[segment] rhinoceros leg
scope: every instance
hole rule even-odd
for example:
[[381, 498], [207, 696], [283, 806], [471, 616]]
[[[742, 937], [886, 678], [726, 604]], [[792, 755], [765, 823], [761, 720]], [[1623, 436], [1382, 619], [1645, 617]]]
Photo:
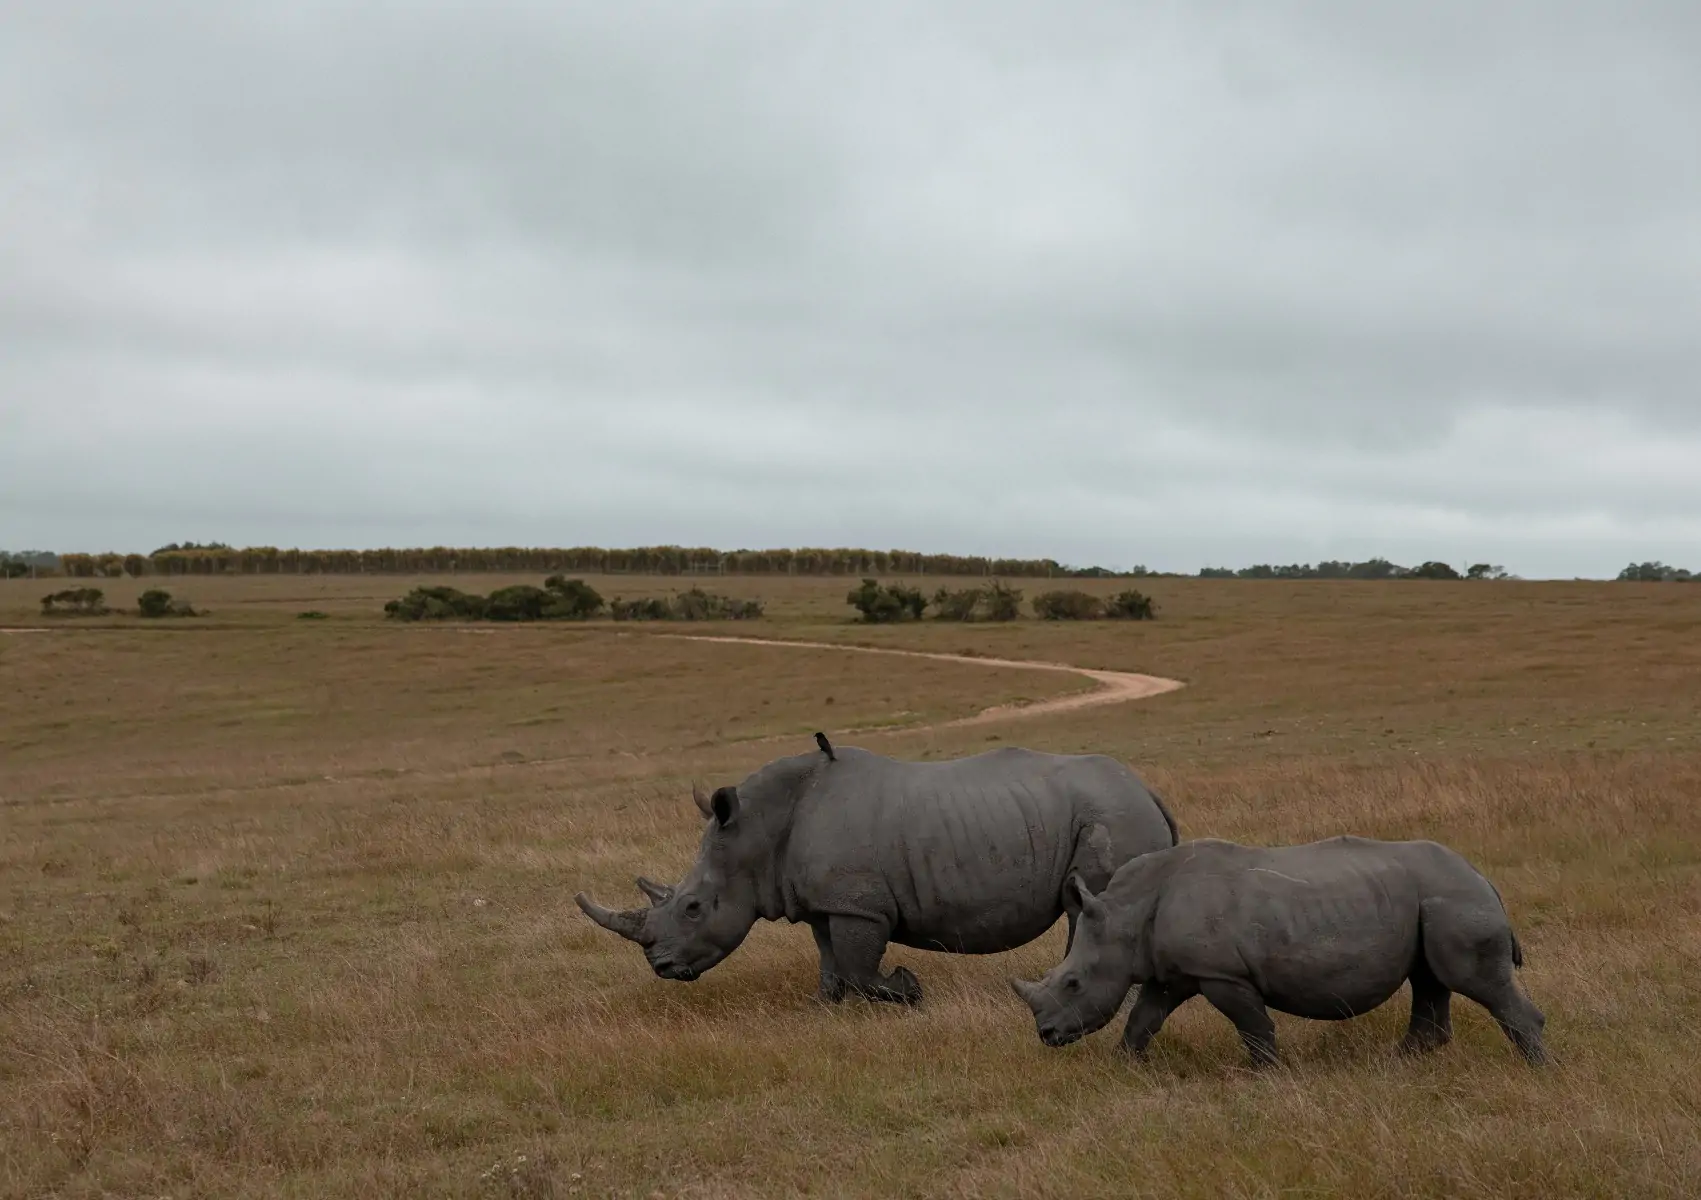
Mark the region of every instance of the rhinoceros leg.
[[1233, 1022], [1255, 1067], [1269, 1066], [1276, 1062], [1275, 1029], [1262, 997], [1250, 984], [1239, 980], [1208, 980], [1200, 982], [1200, 991], [1210, 1003]]
[[824, 919], [812, 922], [812, 928], [820, 959], [820, 983], [818, 998], [827, 1003], [837, 1003], [843, 999], [846, 991], [846, 982], [839, 974], [834, 954], [829, 923]]
[[1502, 911], [1491, 911], [1456, 902], [1426, 900], [1422, 907], [1422, 951], [1439, 983], [1481, 1005], [1489, 1011], [1509, 1039], [1530, 1064], [1540, 1065], [1550, 1060], [1541, 1035], [1546, 1021], [1541, 1011], [1520, 992], [1513, 976], [1515, 953], [1513, 936]]
[[920, 983], [912, 972], [901, 966], [885, 977], [879, 973], [879, 965], [889, 939], [889, 929], [879, 922], [866, 918], [834, 914], [829, 919], [830, 947], [837, 976], [844, 986], [870, 1000], [916, 1005], [921, 999]]
[[1166, 986], [1150, 979], [1141, 986], [1137, 999], [1128, 1019], [1120, 1043], [1123, 1050], [1137, 1057], [1143, 1057], [1150, 1043], [1171, 1013], [1198, 993], [1197, 986], [1190, 981], [1178, 981]]
[[1437, 979], [1420, 952], [1418, 961], [1411, 975], [1412, 1006], [1408, 1028], [1398, 1048], [1402, 1053], [1417, 1054], [1431, 1051], [1447, 1044], [1452, 1038], [1450, 1010], [1451, 991]]

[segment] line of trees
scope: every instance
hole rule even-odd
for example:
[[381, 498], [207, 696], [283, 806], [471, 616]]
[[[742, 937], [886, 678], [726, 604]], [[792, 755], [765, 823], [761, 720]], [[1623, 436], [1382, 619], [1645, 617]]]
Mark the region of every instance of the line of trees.
[[1016, 559], [850, 548], [808, 548], [728, 551], [674, 546], [627, 548], [459, 548], [445, 547], [361, 550], [308, 550], [255, 547], [236, 548], [218, 543], [175, 543], [148, 554], [67, 554], [59, 556], [59, 572], [73, 578], [168, 576], [306, 574], [403, 574], [571, 572], [580, 574], [853, 576], [899, 574], [947, 576], [998, 576], [1034, 578], [1113, 577], [1151, 574], [1143, 568], [1121, 573], [1100, 567], [1070, 568], [1050, 559]]
[[1661, 562], [1654, 561], [1637, 564], [1629, 564], [1617, 575], [1617, 580], [1623, 582], [1701, 582], [1701, 574], [1694, 573], [1686, 569], [1671, 567]]
[[13, 578], [51, 576], [58, 573], [59, 561], [58, 556], [50, 552], [36, 550], [12, 551], [0, 550], [0, 578]]
[[[0, 552], [0, 577], [59, 576], [74, 578], [303, 574], [579, 573], [584, 574], [807, 576], [968, 576], [1057, 579], [1182, 577], [1138, 566], [1122, 571], [1096, 566], [1074, 568], [1049, 558], [1019, 559], [850, 548], [804, 548], [730, 551], [672, 546], [625, 548], [432, 547], [361, 550], [300, 550], [261, 546], [238, 548], [217, 542], [165, 545], [149, 554]], [[1331, 560], [1310, 564], [1258, 564], [1242, 568], [1206, 567], [1197, 572], [1199, 578], [1280, 579], [1513, 579], [1499, 564], [1476, 563], [1461, 572], [1446, 562], [1429, 561], [1410, 568], [1380, 557], [1358, 562]], [[1659, 562], [1632, 563], [1615, 577], [1621, 582], [1701, 582], [1701, 574]]]
[[1295, 580], [1332, 579], [1378, 580], [1402, 578], [1429, 579], [1477, 579], [1498, 580], [1514, 578], [1499, 565], [1487, 563], [1472, 564], [1462, 573], [1446, 562], [1428, 561], [1414, 567], [1407, 567], [1379, 557], [1361, 562], [1330, 560], [1317, 563], [1279, 565], [1261, 564], [1238, 569], [1224, 568], [1204, 568], [1198, 573], [1200, 578], [1291, 579]]

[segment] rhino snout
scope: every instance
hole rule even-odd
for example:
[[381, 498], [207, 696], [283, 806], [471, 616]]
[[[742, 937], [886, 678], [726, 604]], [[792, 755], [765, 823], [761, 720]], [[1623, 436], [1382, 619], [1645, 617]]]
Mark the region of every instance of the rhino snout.
[[702, 973], [696, 969], [667, 955], [661, 955], [651, 960], [652, 969], [657, 976], [663, 979], [686, 982], [694, 981]]
[[1049, 1047], [1056, 1048], [1068, 1045], [1080, 1039], [1084, 1034], [1078, 1022], [1063, 1026], [1050, 1023], [1039, 1024], [1038, 1033], [1043, 1043]]

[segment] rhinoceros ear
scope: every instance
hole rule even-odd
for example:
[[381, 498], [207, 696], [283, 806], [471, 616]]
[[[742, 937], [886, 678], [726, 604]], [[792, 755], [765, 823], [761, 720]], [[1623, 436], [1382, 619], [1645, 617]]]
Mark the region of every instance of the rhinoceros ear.
[[1083, 914], [1092, 913], [1103, 913], [1103, 902], [1090, 891], [1081, 875], [1077, 872], [1071, 872], [1066, 880], [1064, 887], [1065, 902], [1074, 904]]
[[726, 828], [736, 819], [740, 806], [740, 801], [735, 788], [731, 786], [724, 786], [716, 790], [711, 800], [711, 807], [715, 818], [722, 828]]

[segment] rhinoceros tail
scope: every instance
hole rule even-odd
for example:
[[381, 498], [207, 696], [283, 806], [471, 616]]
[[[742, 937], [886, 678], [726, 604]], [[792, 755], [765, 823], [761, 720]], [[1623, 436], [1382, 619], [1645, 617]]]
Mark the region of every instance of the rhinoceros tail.
[[1178, 845], [1180, 840], [1178, 826], [1173, 816], [1160, 796], [1155, 792], [1148, 789], [1150, 795], [1167, 825], [1171, 835], [1173, 845]]

